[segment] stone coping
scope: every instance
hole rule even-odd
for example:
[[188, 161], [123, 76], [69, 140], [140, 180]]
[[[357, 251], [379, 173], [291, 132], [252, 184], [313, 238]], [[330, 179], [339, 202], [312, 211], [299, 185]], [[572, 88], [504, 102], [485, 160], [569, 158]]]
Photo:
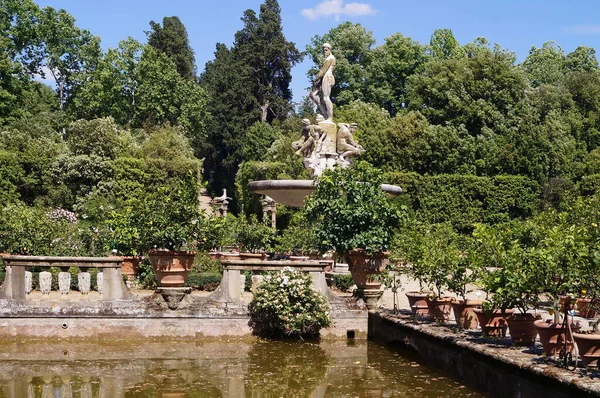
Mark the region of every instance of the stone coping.
[[35, 256], [13, 255], [4, 255], [0, 258], [5, 262], [7, 266], [38, 266], [47, 267], [54, 266], [58, 267], [65, 266], [76, 266], [86, 268], [113, 268], [120, 267], [124, 257], [113, 256], [103, 257], [73, 257], [51, 256]]
[[[503, 338], [483, 338], [480, 330], [464, 331], [453, 325], [438, 324], [417, 320], [411, 315], [386, 312], [369, 312], [369, 338], [385, 343], [400, 341], [406, 343], [417, 350], [426, 362], [434, 367], [451, 374], [467, 384], [474, 385], [493, 396], [600, 396], [600, 370], [590, 370], [578, 367], [574, 372], [560, 367], [554, 358], [544, 356], [541, 344], [537, 343], [535, 347], [513, 347], [509, 337]], [[428, 356], [431, 346], [435, 346], [445, 351], [441, 359], [434, 359]], [[494, 371], [503, 380], [492, 382], [487, 380]], [[469, 364], [471, 369], [456, 369], [460, 362]], [[550, 391], [550, 395], [541, 394], [543, 389]]]

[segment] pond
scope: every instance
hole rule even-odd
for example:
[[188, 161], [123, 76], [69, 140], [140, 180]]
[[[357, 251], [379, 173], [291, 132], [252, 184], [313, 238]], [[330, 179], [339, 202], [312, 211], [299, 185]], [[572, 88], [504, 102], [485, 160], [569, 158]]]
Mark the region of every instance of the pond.
[[479, 393], [422, 365], [414, 352], [402, 347], [392, 348], [361, 340], [308, 342], [234, 341], [185, 342], [180, 341], [152, 342], [89, 343], [60, 341], [43, 344], [27, 343], [1, 343], [0, 348], [0, 397], [104, 397], [108, 398], [125, 397], [448, 397], [480, 397]]

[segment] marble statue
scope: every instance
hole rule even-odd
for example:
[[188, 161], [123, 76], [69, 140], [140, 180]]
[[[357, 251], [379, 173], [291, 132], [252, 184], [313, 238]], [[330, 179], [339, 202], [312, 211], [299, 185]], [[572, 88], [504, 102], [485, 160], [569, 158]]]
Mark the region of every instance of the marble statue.
[[347, 124], [345, 123], [338, 123], [338, 127], [336, 147], [339, 155], [338, 161], [344, 166], [349, 165], [349, 161], [345, 158], [350, 157], [357, 157], [364, 149], [355, 141], [352, 133], [355, 131], [358, 126], [356, 123]]
[[322, 47], [325, 59], [319, 71], [313, 80], [313, 83], [309, 95], [312, 101], [316, 104], [320, 114], [327, 120], [331, 121], [333, 118], [333, 105], [330, 97], [332, 88], [336, 82], [333, 74], [336, 64], [336, 60], [331, 51], [331, 45], [328, 43], [324, 43]]

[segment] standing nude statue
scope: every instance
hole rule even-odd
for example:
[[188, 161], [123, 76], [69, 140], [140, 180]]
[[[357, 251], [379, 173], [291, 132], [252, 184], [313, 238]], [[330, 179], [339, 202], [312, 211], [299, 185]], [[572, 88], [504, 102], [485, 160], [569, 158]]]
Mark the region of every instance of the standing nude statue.
[[326, 57], [319, 71], [313, 80], [313, 84], [309, 96], [325, 119], [331, 121], [333, 116], [333, 105], [330, 98], [332, 88], [335, 83], [335, 79], [332, 72], [335, 70], [336, 60], [331, 51], [331, 46], [328, 42], [322, 45], [323, 52]]

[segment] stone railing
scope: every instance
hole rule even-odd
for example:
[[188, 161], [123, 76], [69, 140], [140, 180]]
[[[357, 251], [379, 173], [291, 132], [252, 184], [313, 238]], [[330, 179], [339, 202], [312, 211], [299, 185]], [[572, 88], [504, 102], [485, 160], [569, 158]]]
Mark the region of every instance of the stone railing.
[[222, 260], [223, 277], [219, 289], [215, 293], [213, 297], [220, 300], [230, 302], [241, 302], [241, 292], [240, 288], [241, 280], [241, 271], [280, 271], [286, 268], [291, 268], [297, 271], [308, 272], [312, 278], [313, 286], [327, 297], [331, 296], [325, 277], [325, 268], [331, 265], [327, 262], [313, 261], [263, 261], [241, 260]]
[[[27, 277], [26, 267], [39, 267], [44, 268], [57, 267], [65, 271], [71, 267], [78, 267], [81, 272], [79, 273], [80, 285], [86, 285], [82, 292], [89, 291], [89, 268], [96, 268], [100, 271], [98, 275], [102, 285], [101, 292], [103, 301], [130, 298], [131, 294], [125, 285], [121, 272], [122, 257], [62, 257], [10, 255], [1, 257], [6, 267], [6, 273], [4, 281], [0, 289], [0, 298], [7, 298], [21, 301], [26, 299], [27, 287], [32, 281], [26, 281]], [[52, 280], [49, 272], [40, 272], [40, 285], [46, 285], [45, 289], [49, 289]], [[68, 281], [65, 288], [68, 294]], [[59, 285], [61, 281], [59, 274]]]

